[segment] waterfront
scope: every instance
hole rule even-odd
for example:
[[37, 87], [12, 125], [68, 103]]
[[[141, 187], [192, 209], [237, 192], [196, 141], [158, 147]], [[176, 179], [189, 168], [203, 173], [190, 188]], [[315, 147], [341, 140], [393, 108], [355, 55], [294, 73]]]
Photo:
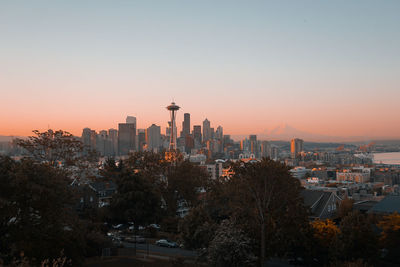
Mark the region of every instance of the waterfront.
[[374, 163], [380, 163], [394, 165], [394, 164], [399, 165], [400, 165], [400, 152], [392, 152], [388, 153], [373, 153], [374, 157]]

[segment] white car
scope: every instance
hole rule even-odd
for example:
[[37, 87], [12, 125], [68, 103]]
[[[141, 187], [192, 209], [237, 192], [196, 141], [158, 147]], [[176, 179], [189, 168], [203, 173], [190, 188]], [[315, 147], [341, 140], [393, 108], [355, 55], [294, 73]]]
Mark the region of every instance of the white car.
[[176, 243], [172, 241], [170, 241], [166, 239], [161, 239], [157, 241], [156, 240], [156, 245], [164, 247], [176, 248], [178, 247], [177, 243]]
[[160, 226], [157, 224], [151, 224], [148, 226], [157, 230], [160, 230]]

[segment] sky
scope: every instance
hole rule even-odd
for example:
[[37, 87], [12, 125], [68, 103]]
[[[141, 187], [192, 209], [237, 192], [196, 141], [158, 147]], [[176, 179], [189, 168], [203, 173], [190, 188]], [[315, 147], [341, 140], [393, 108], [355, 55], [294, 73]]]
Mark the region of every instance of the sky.
[[344, 0], [340, 1], [145, 1], [0, 1], [0, 135], [29, 135], [33, 129], [63, 129], [80, 136], [84, 126], [97, 130], [116, 128], [128, 115], [137, 116], [138, 128], [146, 128], [154, 123], [165, 129], [169, 116], [165, 108], [172, 100], [182, 107], [176, 119], [179, 130], [184, 112], [191, 113], [192, 124], [201, 124], [206, 117], [211, 121], [212, 127], [223, 126], [225, 133], [235, 135], [258, 134], [265, 133], [279, 125], [288, 125], [300, 131], [321, 135], [400, 138], [400, 1]]

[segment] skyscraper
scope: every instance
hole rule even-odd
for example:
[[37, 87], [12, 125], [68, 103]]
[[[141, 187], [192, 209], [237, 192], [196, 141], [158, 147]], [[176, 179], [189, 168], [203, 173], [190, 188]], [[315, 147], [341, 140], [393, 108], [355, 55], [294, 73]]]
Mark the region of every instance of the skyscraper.
[[136, 147], [136, 141], [135, 143], [136, 135], [136, 124], [134, 123], [119, 123], [118, 136], [118, 147], [119, 155], [125, 155], [129, 154], [130, 151], [134, 151]]
[[118, 154], [118, 131], [115, 129], [109, 129], [108, 132], [109, 139], [111, 143], [110, 151], [110, 155], [113, 156], [117, 156]]
[[154, 124], [151, 125], [151, 126], [146, 129], [146, 140], [147, 146], [149, 150], [155, 152], [159, 152], [161, 145], [161, 127]]
[[195, 144], [193, 136], [194, 135], [188, 134], [185, 137], [185, 149], [186, 153], [190, 154], [192, 149], [195, 147]]
[[96, 143], [96, 149], [98, 153], [99, 151], [100, 156], [108, 156], [109, 150], [109, 145], [108, 134], [106, 130], [101, 130], [97, 136]]
[[250, 148], [250, 152], [256, 156], [257, 157], [259, 157], [258, 147], [257, 136], [258, 135], [249, 135]]
[[193, 128], [193, 132], [192, 136], [193, 134], [194, 143], [196, 148], [201, 145], [202, 140], [201, 125], [194, 125]]
[[293, 159], [297, 158], [299, 153], [302, 151], [303, 151], [303, 145], [304, 141], [301, 139], [295, 138], [291, 140], [291, 153], [292, 159]]
[[126, 121], [126, 123], [133, 124], [135, 124], [136, 127], [137, 124], [136, 117], [132, 116], [127, 116]]
[[138, 136], [137, 140], [138, 146], [138, 151], [143, 151], [144, 149], [145, 144], [146, 146], [146, 136], [145, 129], [138, 129], [138, 133], [137, 131]]
[[203, 142], [205, 142], [209, 140], [210, 138], [211, 140], [211, 133], [210, 120], [209, 122], [207, 118], [203, 121]]
[[95, 130], [91, 130], [90, 128], [84, 128], [82, 132], [82, 136], [81, 138], [84, 145], [86, 151], [90, 149], [96, 149], [97, 134]]
[[222, 142], [223, 138], [223, 128], [222, 126], [218, 126], [216, 131], [215, 134], [215, 139], [221, 140]]
[[240, 142], [240, 150], [246, 152], [250, 152], [250, 142], [246, 137], [244, 140], [243, 138]]
[[190, 114], [188, 113], [184, 113], [184, 121], [182, 123], [182, 129], [181, 136], [184, 137], [185, 137], [185, 136], [190, 134]]
[[261, 157], [267, 157], [271, 158], [271, 147], [268, 141], [262, 141], [261, 144]]

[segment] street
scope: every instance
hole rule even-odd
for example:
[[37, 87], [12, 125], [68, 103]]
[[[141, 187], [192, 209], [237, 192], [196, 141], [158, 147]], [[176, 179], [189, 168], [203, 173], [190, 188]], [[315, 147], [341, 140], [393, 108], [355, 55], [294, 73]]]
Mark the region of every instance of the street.
[[[198, 256], [196, 251], [187, 250], [179, 248], [174, 248], [162, 247], [152, 244], [136, 244], [137, 251], [138, 250], [147, 251], [147, 247], [149, 249], [149, 253], [156, 253], [173, 256], [194, 257]], [[127, 248], [132, 248], [136, 247], [134, 243], [122, 242], [123, 246]]]

